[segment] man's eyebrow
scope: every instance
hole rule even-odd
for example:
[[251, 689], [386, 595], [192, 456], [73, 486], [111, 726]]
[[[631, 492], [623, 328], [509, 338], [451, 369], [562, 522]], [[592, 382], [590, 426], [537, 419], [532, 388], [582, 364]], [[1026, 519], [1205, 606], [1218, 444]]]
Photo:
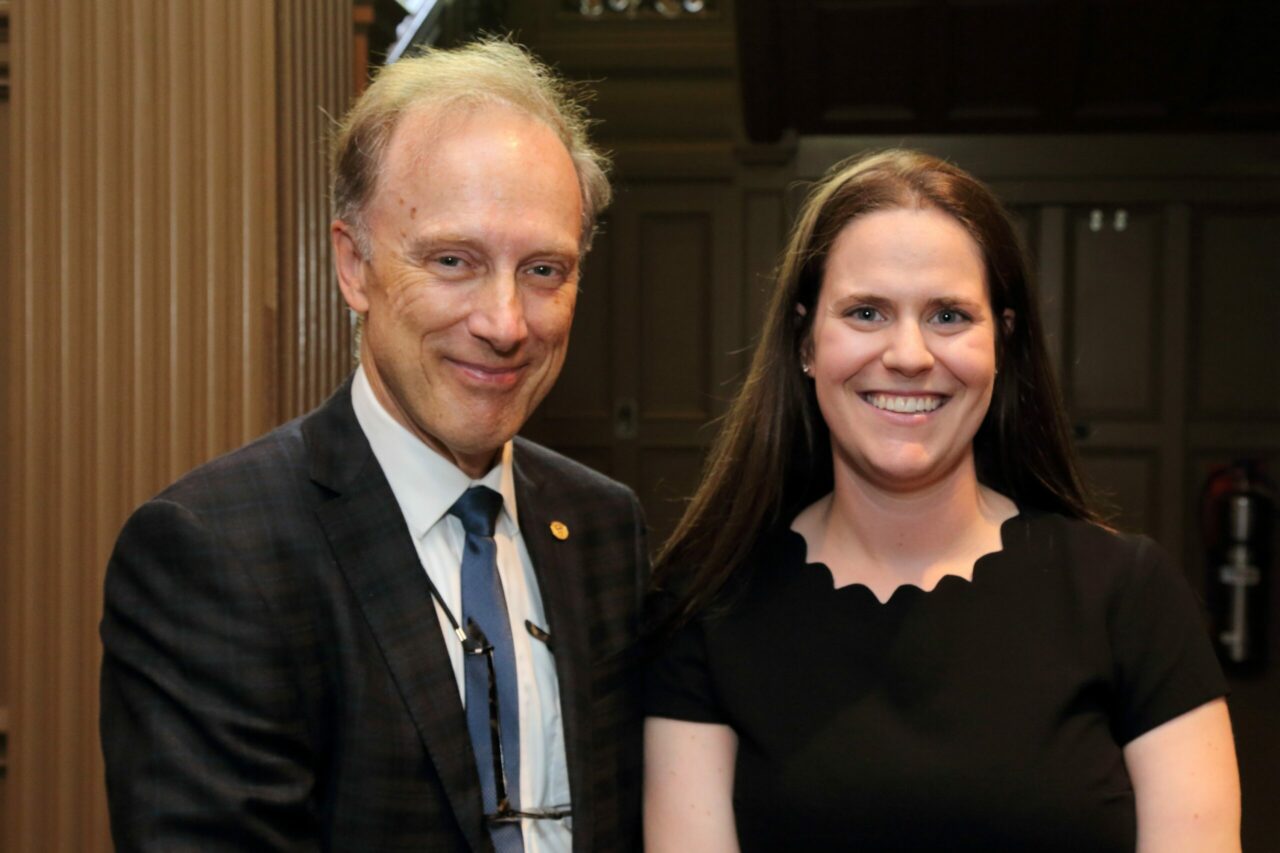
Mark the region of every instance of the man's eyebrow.
[[461, 234], [448, 232], [428, 235], [417, 236], [410, 238], [406, 246], [406, 252], [412, 256], [421, 256], [440, 249], [456, 247], [476, 251], [481, 250], [481, 242]]
[[[411, 257], [421, 257], [435, 251], [453, 248], [464, 249], [482, 254], [486, 252], [484, 241], [458, 233], [443, 232], [434, 234], [411, 237], [406, 244], [405, 249], [406, 254]], [[580, 246], [574, 241], [560, 246], [548, 245], [528, 253], [530, 257], [548, 256], [558, 259], [579, 262], [581, 257]]]

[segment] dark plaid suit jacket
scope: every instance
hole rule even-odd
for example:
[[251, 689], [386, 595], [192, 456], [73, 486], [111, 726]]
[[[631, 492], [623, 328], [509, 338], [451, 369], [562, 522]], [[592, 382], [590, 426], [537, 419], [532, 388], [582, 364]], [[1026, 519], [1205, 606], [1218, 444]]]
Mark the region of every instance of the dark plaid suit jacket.
[[[135, 512], [120, 535], [107, 572], [102, 636], [101, 727], [113, 837], [118, 849], [303, 850], [488, 850], [479, 785], [455, 679], [423, 572], [399, 508], [353, 414], [349, 382], [314, 412], [188, 474]], [[639, 846], [640, 703], [634, 657], [639, 591], [647, 565], [642, 514], [628, 489], [532, 443], [517, 440], [514, 465], [521, 529], [538, 577], [555, 647], [572, 801], [575, 851], [629, 850]], [[548, 531], [553, 519], [565, 523], [570, 536], [561, 542]]]

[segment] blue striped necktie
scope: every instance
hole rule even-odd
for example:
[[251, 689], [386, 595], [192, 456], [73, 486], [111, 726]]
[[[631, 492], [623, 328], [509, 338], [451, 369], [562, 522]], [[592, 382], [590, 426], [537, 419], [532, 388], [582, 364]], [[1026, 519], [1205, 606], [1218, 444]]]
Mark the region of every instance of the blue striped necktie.
[[[495, 523], [503, 502], [501, 494], [483, 486], [476, 486], [468, 489], [449, 511], [461, 521], [466, 534], [461, 570], [462, 610], [463, 624], [467, 626], [474, 622], [492, 647], [494, 679], [496, 683], [502, 766], [505, 770], [506, 790], [511, 809], [520, 809], [520, 747], [518, 687], [512, 633], [501, 580], [496, 564]], [[490, 678], [486, 655], [467, 653], [464, 657], [467, 724], [479, 772], [485, 815], [498, 813], [489, 698]], [[490, 824], [489, 829], [497, 853], [523, 853], [523, 844], [520, 823]]]

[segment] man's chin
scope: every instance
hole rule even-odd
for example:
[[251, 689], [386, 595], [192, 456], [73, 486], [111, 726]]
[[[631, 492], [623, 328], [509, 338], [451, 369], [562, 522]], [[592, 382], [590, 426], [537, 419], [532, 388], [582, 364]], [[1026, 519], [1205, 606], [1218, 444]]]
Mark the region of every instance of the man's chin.
[[[443, 442], [450, 456], [454, 458], [464, 470], [477, 464], [483, 466], [486, 470], [496, 463], [504, 445], [514, 437], [521, 424], [505, 425], [506, 428], [467, 432], [463, 430], [450, 441]], [[478, 425], [484, 421], [477, 421]]]

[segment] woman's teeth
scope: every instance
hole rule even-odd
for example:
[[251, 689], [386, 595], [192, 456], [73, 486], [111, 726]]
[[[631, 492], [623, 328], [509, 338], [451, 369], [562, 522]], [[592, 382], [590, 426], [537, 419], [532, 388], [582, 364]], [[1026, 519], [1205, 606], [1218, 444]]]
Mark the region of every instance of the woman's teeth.
[[897, 413], [911, 413], [930, 412], [935, 410], [943, 403], [943, 398], [938, 396], [900, 396], [880, 394], [866, 394], [863, 398], [876, 408]]

